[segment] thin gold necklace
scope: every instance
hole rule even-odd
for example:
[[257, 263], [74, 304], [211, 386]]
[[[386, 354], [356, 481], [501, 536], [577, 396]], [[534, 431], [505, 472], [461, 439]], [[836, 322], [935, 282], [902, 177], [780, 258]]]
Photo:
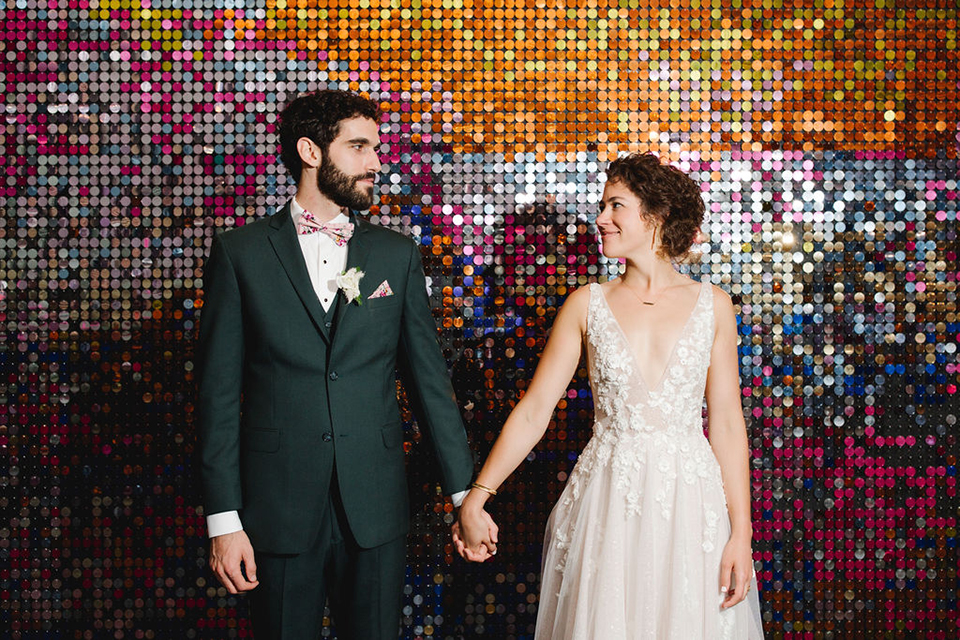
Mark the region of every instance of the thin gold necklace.
[[622, 285], [627, 288], [634, 296], [636, 299], [646, 306], [654, 306], [659, 300], [667, 289], [671, 288], [677, 285], [669, 285], [661, 289], [660, 291], [652, 301], [647, 301], [642, 298], [629, 286], [625, 283]]

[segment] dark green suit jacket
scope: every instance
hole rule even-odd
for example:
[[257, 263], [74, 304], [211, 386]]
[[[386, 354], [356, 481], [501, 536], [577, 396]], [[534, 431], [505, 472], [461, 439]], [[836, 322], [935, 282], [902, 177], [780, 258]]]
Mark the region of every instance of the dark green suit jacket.
[[[312, 287], [288, 206], [276, 214], [216, 237], [204, 273], [204, 295], [198, 344], [200, 456], [205, 513], [237, 510], [256, 551], [299, 554], [314, 541], [323, 509], [329, 498], [334, 469], [350, 530], [361, 547], [373, 547], [405, 534], [410, 524], [402, 428], [396, 390], [396, 374], [399, 369], [423, 431], [434, 450], [442, 487], [448, 494], [468, 488], [474, 467], [429, 305], [419, 250], [411, 239], [354, 217], [355, 232], [348, 246], [347, 268], [356, 267], [365, 273], [360, 283], [362, 306], [341, 297], [336, 311], [325, 312]], [[367, 299], [385, 279], [394, 295]]]

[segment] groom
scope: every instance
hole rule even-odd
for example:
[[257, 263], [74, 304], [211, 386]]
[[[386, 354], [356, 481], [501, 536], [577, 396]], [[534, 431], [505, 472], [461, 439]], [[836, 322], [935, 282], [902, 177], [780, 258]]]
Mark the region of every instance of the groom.
[[378, 124], [382, 115], [376, 102], [342, 91], [322, 91], [294, 99], [282, 112], [279, 130], [282, 161], [298, 184], [296, 195], [279, 213], [216, 237], [204, 274], [205, 295], [198, 346], [201, 475], [210, 542], [210, 566], [230, 593], [250, 591], [251, 617], [256, 640], [319, 638], [324, 602], [329, 597], [340, 640], [397, 640], [409, 518], [401, 419], [396, 396], [396, 370], [400, 370], [423, 432], [433, 447], [444, 492], [461, 497], [473, 474], [472, 458], [438, 342], [417, 244], [407, 237], [364, 221], [354, 212], [371, 208], [380, 165]]

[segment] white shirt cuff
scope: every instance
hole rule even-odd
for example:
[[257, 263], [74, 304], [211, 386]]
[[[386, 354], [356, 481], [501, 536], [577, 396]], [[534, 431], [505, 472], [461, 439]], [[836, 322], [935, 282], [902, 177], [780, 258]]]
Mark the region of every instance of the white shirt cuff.
[[469, 490], [464, 490], [451, 495], [451, 499], [455, 508], [459, 508], [464, 500]]
[[239, 516], [238, 511], [229, 511], [207, 515], [206, 520], [208, 535], [210, 538], [235, 532], [243, 529]]

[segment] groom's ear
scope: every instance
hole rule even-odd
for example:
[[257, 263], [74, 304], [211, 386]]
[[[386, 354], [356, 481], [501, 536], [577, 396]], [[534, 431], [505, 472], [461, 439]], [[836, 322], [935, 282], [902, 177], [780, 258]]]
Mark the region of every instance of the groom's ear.
[[306, 137], [302, 137], [298, 139], [296, 148], [302, 164], [302, 169], [315, 169], [320, 166], [322, 159], [322, 152], [319, 146], [312, 140]]

